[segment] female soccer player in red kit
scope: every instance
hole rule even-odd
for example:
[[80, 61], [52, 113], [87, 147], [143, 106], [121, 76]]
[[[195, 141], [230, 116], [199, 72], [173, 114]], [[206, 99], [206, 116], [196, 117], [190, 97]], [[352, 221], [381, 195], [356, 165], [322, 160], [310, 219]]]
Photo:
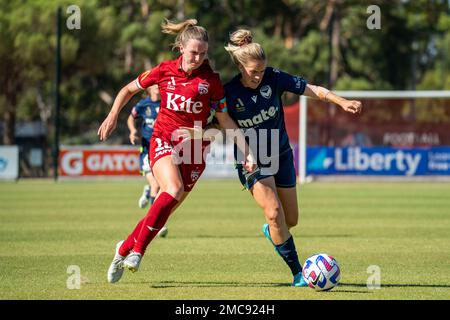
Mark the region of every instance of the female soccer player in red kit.
[[[159, 87], [161, 98], [161, 106], [154, 128], [154, 132], [150, 142], [149, 155], [150, 164], [153, 173], [161, 188], [161, 192], [144, 218], [138, 224], [126, 240], [119, 242], [116, 246], [116, 253], [108, 271], [108, 282], [115, 283], [122, 277], [124, 267], [134, 272], [138, 270], [142, 258], [148, 245], [165, 224], [171, 213], [187, 196], [205, 168], [205, 160], [203, 156], [200, 161], [187, 161], [177, 165], [176, 147], [185, 142], [185, 139], [172, 139], [179, 128], [193, 128], [195, 123], [205, 127], [212, 108], [215, 110], [217, 120], [223, 128], [240, 130], [227, 113], [224, 91], [218, 74], [213, 71], [207, 60], [208, 40], [207, 30], [197, 25], [197, 20], [191, 19], [177, 24], [166, 20], [162, 25], [162, 32], [177, 35], [174, 47], [180, 50], [181, 55], [177, 60], [164, 61], [152, 69], [142, 73], [133, 81], [120, 90], [107, 117], [101, 125], [98, 131], [101, 140], [105, 140], [115, 128], [120, 110], [136, 93], [155, 84]], [[247, 153], [245, 165], [249, 171], [255, 170], [256, 164], [251, 154]], [[243, 135], [239, 134], [237, 139], [240, 150], [248, 150]], [[209, 142], [202, 141], [201, 146], [202, 154]]]

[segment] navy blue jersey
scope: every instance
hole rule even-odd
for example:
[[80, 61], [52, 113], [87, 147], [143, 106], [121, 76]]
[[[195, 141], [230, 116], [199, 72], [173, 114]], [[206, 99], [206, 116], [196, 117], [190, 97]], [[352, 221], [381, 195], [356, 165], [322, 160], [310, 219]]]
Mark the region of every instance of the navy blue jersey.
[[148, 96], [147, 98], [140, 100], [132, 109], [131, 113], [134, 119], [141, 118], [142, 120], [142, 126], [141, 130], [142, 138], [149, 142], [153, 133], [153, 129], [160, 106], [160, 101], [152, 101]]
[[[258, 158], [258, 164], [261, 157], [261, 148], [266, 148], [263, 152], [268, 156], [277, 156], [290, 149], [288, 134], [285, 127], [284, 114], [281, 97], [285, 91], [291, 92], [299, 95], [303, 94], [307, 84], [306, 80], [299, 76], [294, 76], [271, 67], [267, 67], [260, 85], [255, 89], [244, 87], [241, 81], [240, 73], [224, 86], [225, 90], [229, 114], [241, 129], [242, 127], [249, 137], [249, 129], [254, 128], [257, 134], [257, 144], [258, 154], [255, 153], [255, 147], [250, 146]], [[271, 151], [272, 145], [276, 138], [280, 148]], [[270, 129], [278, 129], [273, 131]]]

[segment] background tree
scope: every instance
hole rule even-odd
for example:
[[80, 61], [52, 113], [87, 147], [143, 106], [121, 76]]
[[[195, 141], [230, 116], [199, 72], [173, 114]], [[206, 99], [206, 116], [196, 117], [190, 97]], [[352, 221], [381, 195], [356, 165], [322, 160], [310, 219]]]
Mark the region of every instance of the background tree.
[[[0, 0], [0, 109], [3, 121], [2, 140], [4, 144], [14, 144], [14, 126], [17, 121], [42, 121], [50, 131], [52, 127], [55, 31], [55, 13], [58, 6], [63, 8], [63, 25], [69, 14], [65, 12], [69, 5], [77, 5], [81, 12], [81, 29], [63, 29], [62, 42], [62, 73], [61, 93], [62, 115], [62, 144], [97, 143], [96, 130], [120, 88], [144, 70], [148, 69], [165, 59], [175, 58], [178, 52], [170, 50], [173, 37], [161, 33], [160, 25], [164, 18], [179, 20], [192, 17], [208, 29], [211, 38], [209, 57], [214, 68], [219, 71], [225, 83], [237, 72], [224, 49], [229, 33], [241, 26], [249, 27], [255, 34], [255, 40], [263, 44], [267, 52], [270, 64], [291, 73], [303, 75], [308, 81], [341, 90], [361, 90], [450, 89], [450, 32], [449, 3], [443, 0], [360, 0], [331, 0], [327, 1], [285, 0], [262, 1], [200, 0], [193, 1], [181, 0], [107, 0], [45, 1]], [[369, 16], [366, 9], [370, 5], [379, 5], [381, 14], [381, 29], [368, 30], [366, 23]], [[120, 120], [117, 134], [109, 143], [126, 143], [125, 122]]]

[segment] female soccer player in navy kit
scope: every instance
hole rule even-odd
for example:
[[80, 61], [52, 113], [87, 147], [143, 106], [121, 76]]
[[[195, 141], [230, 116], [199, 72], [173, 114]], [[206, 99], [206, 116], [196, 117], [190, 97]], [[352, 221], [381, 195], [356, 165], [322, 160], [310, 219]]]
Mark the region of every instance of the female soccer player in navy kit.
[[[240, 73], [224, 86], [225, 90], [229, 113], [239, 126], [248, 132], [254, 129], [258, 138], [257, 145], [258, 151], [253, 150], [253, 154], [258, 156], [257, 161], [259, 169], [250, 174], [242, 165], [237, 165], [238, 173], [241, 182], [251, 193], [258, 205], [263, 209], [267, 223], [263, 225], [263, 233], [270, 241], [291, 270], [293, 277], [293, 286], [307, 286], [302, 276], [302, 268], [298, 258], [293, 238], [289, 230], [298, 223], [298, 211], [296, 185], [296, 177], [293, 156], [285, 126], [283, 108], [281, 101], [281, 95], [285, 91], [307, 96], [334, 103], [342, 107], [345, 111], [353, 113], [360, 113], [362, 106], [359, 101], [350, 101], [340, 97], [325, 88], [309, 84], [301, 77], [291, 75], [274, 68], [267, 67], [267, 59], [263, 49], [259, 44], [252, 41], [252, 33], [248, 30], [240, 29], [230, 35], [230, 42], [225, 48], [238, 68]], [[267, 159], [260, 159], [261, 154], [267, 155]], [[260, 135], [265, 128], [267, 136]]]
[[[204, 28], [196, 25], [198, 21], [192, 19], [176, 24], [167, 20], [162, 25], [162, 32], [177, 35], [174, 47], [180, 49], [181, 55], [177, 60], [164, 61], [152, 69], [142, 73], [133, 81], [120, 90], [107, 117], [101, 125], [98, 131], [101, 140], [105, 140], [116, 126], [119, 112], [134, 94], [157, 83], [161, 96], [161, 103], [150, 144], [149, 153], [150, 165], [161, 190], [146, 216], [138, 224], [126, 240], [119, 242], [116, 246], [116, 253], [108, 271], [108, 282], [118, 282], [122, 276], [124, 267], [134, 272], [138, 270], [142, 258], [148, 245], [165, 224], [171, 213], [187, 196], [205, 168], [204, 150], [208, 147], [209, 142], [201, 141], [200, 162], [197, 156], [199, 152], [195, 150], [196, 142], [182, 150], [190, 154], [190, 159], [180, 164], [177, 151], [187, 141], [183, 138], [177, 138], [176, 134], [182, 127], [192, 128], [196, 126], [205, 127], [212, 108], [216, 113], [216, 117], [222, 127], [232, 129], [239, 129], [226, 111], [225, 94], [218, 74], [212, 70], [207, 60], [208, 34]], [[247, 154], [245, 166], [246, 170], [253, 171], [256, 166], [251, 154]], [[242, 133], [237, 138], [241, 150], [248, 150]]]

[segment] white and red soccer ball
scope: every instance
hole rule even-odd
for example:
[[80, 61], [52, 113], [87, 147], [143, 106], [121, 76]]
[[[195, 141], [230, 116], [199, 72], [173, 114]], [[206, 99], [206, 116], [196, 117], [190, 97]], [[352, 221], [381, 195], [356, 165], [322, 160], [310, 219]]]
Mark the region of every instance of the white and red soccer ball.
[[304, 264], [302, 273], [309, 287], [317, 291], [324, 291], [329, 290], [333, 288], [339, 283], [340, 279], [340, 268], [338, 263], [333, 257], [328, 255], [329, 254], [322, 253], [311, 256], [307, 259]]

